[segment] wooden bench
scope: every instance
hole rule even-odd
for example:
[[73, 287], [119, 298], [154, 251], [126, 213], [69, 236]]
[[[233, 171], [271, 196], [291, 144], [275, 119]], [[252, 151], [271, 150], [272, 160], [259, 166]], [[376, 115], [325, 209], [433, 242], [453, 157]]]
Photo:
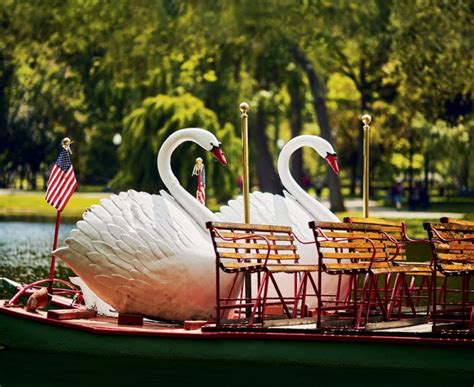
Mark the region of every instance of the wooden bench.
[[[431, 299], [431, 289], [432, 269], [431, 265], [432, 257], [429, 245], [429, 240], [423, 239], [413, 239], [408, 236], [406, 223], [402, 221], [395, 221], [376, 218], [345, 217], [343, 222], [357, 224], [366, 224], [378, 226], [392, 238], [387, 241], [387, 253], [391, 256], [395, 255], [393, 263], [399, 265], [409, 265], [415, 271], [406, 273], [409, 284], [410, 294], [416, 306], [421, 308], [421, 302], [425, 303], [426, 310], [429, 311]], [[416, 250], [416, 261], [408, 260], [407, 253], [408, 248], [411, 251]], [[420, 250], [422, 255], [420, 257]]]
[[401, 221], [391, 221], [383, 219], [374, 218], [345, 217], [343, 221], [346, 223], [359, 224], [374, 225], [380, 227], [380, 229], [395, 239], [393, 241], [387, 240], [387, 253], [392, 256], [395, 254], [394, 261], [406, 261], [406, 254], [405, 245], [403, 242], [406, 238], [406, 224]]
[[[408, 265], [399, 266], [393, 263], [398, 254], [398, 244], [393, 252], [393, 244], [387, 234], [378, 225], [331, 222], [309, 222], [309, 227], [313, 230], [318, 252], [319, 266], [317, 287], [320, 291], [318, 297], [317, 326], [321, 328], [321, 317], [323, 312], [332, 311], [353, 311], [353, 324], [356, 329], [360, 328], [362, 324], [362, 315], [365, 311], [364, 324], [368, 323], [370, 314], [375, 310], [379, 309], [379, 315], [386, 321], [392, 318], [392, 313], [394, 302], [401, 306], [402, 299], [405, 299], [411, 310], [413, 317], [416, 313], [406, 280], [406, 274], [415, 269]], [[346, 274], [351, 275], [351, 290], [348, 298], [339, 300], [323, 300], [324, 290], [321, 279], [323, 272], [332, 275]], [[381, 276], [390, 274], [399, 274], [391, 290], [382, 294], [378, 286], [378, 281]], [[358, 287], [361, 281], [363, 286]]]
[[453, 321], [458, 321], [465, 325], [468, 323], [474, 302], [471, 298], [471, 281], [474, 270], [474, 224], [446, 223], [424, 223], [424, 227], [427, 231], [430, 239], [434, 262], [432, 275], [434, 279], [438, 273], [447, 278], [460, 278], [460, 284], [454, 284], [455, 288], [448, 292], [448, 296], [442, 300], [438, 299], [434, 295], [432, 302], [432, 314], [434, 329], [436, 329], [436, 325], [438, 320]]
[[[205, 224], [210, 232], [216, 256], [216, 324], [220, 325], [226, 310], [252, 308], [247, 324], [251, 326], [257, 322], [264, 323], [266, 306], [274, 304], [283, 305], [283, 309], [287, 318], [294, 318], [298, 316], [299, 305], [304, 307], [307, 287], [309, 282], [317, 294], [316, 284], [310, 273], [318, 271], [315, 259], [315, 265], [307, 265], [299, 264], [299, 257], [291, 227], [271, 225], [213, 222], [209, 222]], [[236, 290], [233, 285], [230, 291], [222, 295], [220, 271], [237, 274], [248, 273], [257, 277], [258, 288], [253, 296], [244, 299], [234, 296]], [[297, 286], [292, 294], [283, 294], [280, 290], [276, 276], [277, 272], [293, 275], [297, 282]], [[277, 294], [275, 298], [268, 297], [268, 287], [271, 282]]]

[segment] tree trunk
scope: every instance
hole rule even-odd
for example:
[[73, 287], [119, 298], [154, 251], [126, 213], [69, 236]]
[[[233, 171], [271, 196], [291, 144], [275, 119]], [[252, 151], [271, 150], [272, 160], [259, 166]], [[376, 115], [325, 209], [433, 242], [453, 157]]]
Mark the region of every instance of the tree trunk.
[[253, 137], [256, 150], [254, 154], [255, 158], [256, 171], [260, 192], [281, 193], [282, 187], [278, 176], [275, 170], [272, 157], [268, 147], [268, 143], [265, 130], [266, 124], [266, 120], [264, 108], [264, 104], [260, 101], [256, 114], [256, 123]]
[[[299, 136], [301, 134], [302, 124], [302, 117], [303, 97], [301, 91], [301, 84], [296, 73], [292, 78], [289, 84], [289, 92], [291, 100], [290, 122], [292, 138]], [[293, 177], [298, 184], [302, 185], [303, 181], [303, 153], [301, 149], [293, 154], [291, 161], [291, 169]]]
[[[327, 109], [325, 101], [325, 91], [313, 67], [304, 54], [295, 47], [291, 50], [296, 61], [304, 70], [308, 78], [310, 84], [311, 92], [313, 96], [313, 107], [315, 111], [317, 120], [320, 130], [320, 135], [329, 142], [332, 143], [332, 138]], [[330, 192], [330, 201], [331, 211], [345, 211], [345, 208], [341, 192], [341, 189], [339, 177], [333, 171], [328, 169], [328, 184]]]
[[429, 192], [430, 188], [429, 174], [430, 170], [430, 156], [429, 151], [426, 151], [424, 157], [424, 185], [427, 191]]
[[462, 169], [461, 178], [462, 186], [463, 184], [468, 192], [471, 189], [470, 182], [470, 175], [471, 157], [471, 153], [473, 140], [473, 136], [474, 128], [470, 127], [468, 129], [468, 137], [467, 148], [466, 152], [463, 156], [462, 161]]
[[[360, 195], [362, 195], [363, 177], [364, 150], [364, 125], [361, 120], [359, 122], [358, 142], [357, 147], [357, 157], [356, 155], [357, 164], [355, 168], [356, 173], [355, 182], [359, 189]], [[365, 68], [362, 60], [359, 67], [360, 77], [360, 86], [359, 90], [361, 97], [360, 103], [361, 115], [368, 113], [369, 99], [367, 93], [367, 84], [365, 74]], [[371, 191], [369, 188], [369, 196]], [[370, 177], [369, 179], [369, 186], [370, 184]]]
[[357, 183], [357, 161], [358, 153], [359, 152], [355, 151], [351, 153], [350, 160], [350, 169], [351, 175], [350, 173], [351, 178], [350, 187], [350, 193], [353, 197], [354, 196], [356, 195]]
[[414, 179], [414, 170], [413, 165], [414, 151], [414, 140], [413, 129], [410, 128], [409, 141], [410, 146], [409, 147], [409, 165], [408, 178], [409, 192], [409, 196], [411, 197], [413, 193]]

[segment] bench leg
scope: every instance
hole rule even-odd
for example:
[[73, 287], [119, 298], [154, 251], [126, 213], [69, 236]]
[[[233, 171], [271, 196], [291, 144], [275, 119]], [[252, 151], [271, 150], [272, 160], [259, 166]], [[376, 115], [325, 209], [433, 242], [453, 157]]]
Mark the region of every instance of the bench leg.
[[271, 273], [269, 273], [269, 277], [273, 284], [280, 300], [282, 303], [285, 313], [289, 319], [290, 317], [291, 319], [291, 314], [286, 303], [284, 298], [276, 282], [276, 281]]
[[301, 299], [301, 310], [303, 314], [303, 309], [306, 297], [307, 283], [309, 273], [305, 272], [303, 272], [300, 282], [299, 286], [298, 286], [294, 296], [295, 297], [293, 307], [292, 319], [297, 317], [298, 307], [299, 302]]
[[474, 330], [474, 306], [471, 307], [471, 311], [469, 327], [470, 330]]
[[[258, 309], [262, 308], [261, 312], [265, 309], [267, 291], [268, 287], [268, 281], [269, 273], [265, 272], [263, 275], [256, 297], [252, 311], [249, 319], [248, 326], [252, 326], [254, 322]], [[263, 300], [263, 308], [261, 304], [262, 300], [262, 291], [264, 295]], [[263, 313], [262, 312], [261, 314], [262, 324], [264, 318]]]
[[[359, 329], [362, 317], [363, 308], [364, 304], [368, 306], [366, 301], [367, 297], [366, 293], [367, 291], [367, 287], [369, 284], [369, 290], [371, 293], [372, 287], [371, 275], [365, 275], [363, 285], [361, 290], [361, 294], [360, 301], [357, 300], [357, 284], [355, 284], [356, 290], [356, 295], [354, 301], [356, 309], [356, 314], [355, 318], [354, 327], [355, 329]], [[369, 294], [369, 298], [370, 300], [370, 296]]]

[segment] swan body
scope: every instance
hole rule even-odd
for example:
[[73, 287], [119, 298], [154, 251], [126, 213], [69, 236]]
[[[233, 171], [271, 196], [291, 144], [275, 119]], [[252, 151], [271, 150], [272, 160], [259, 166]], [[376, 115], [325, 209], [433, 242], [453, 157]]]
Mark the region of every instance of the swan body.
[[[52, 252], [69, 266], [95, 294], [120, 313], [135, 313], [164, 320], [181, 321], [188, 319], [211, 319], [214, 313], [215, 295], [215, 256], [209, 235], [205, 229], [205, 221], [217, 220], [216, 216], [181, 187], [171, 170], [171, 153], [184, 141], [193, 141], [216, 155], [222, 163], [227, 163], [220, 149], [220, 144], [213, 134], [200, 128], [188, 128], [173, 133], [161, 146], [157, 160], [159, 173], [170, 194], [162, 191], [157, 195], [131, 190], [101, 200], [100, 205], [92, 206], [65, 241], [66, 246]], [[221, 283], [223, 292], [228, 290], [234, 276], [226, 275]]]
[[[336, 154], [330, 143], [320, 137], [311, 135], [302, 135], [291, 139], [281, 150], [278, 161], [278, 172], [285, 190], [283, 196], [269, 193], [255, 192], [250, 194], [250, 223], [263, 224], [275, 224], [291, 226], [293, 231], [300, 240], [308, 242], [314, 240], [314, 236], [309, 228], [308, 223], [313, 220], [322, 221], [340, 221], [338, 217], [323, 205], [304, 191], [296, 182], [290, 173], [289, 164], [291, 155], [298, 149], [304, 146], [311, 146], [321, 157], [325, 159], [334, 171], [338, 172]], [[221, 221], [238, 222], [243, 222], [244, 204], [240, 195], [237, 199], [230, 200], [226, 206], [221, 207], [217, 215]], [[317, 250], [315, 244], [304, 244], [296, 240], [301, 263], [308, 264], [317, 264]], [[292, 276], [279, 274], [278, 284], [283, 293], [290, 294], [294, 288], [294, 281]], [[323, 276], [323, 283], [325, 293], [334, 294], [338, 285], [338, 276]], [[307, 300], [309, 307], [314, 307], [317, 300], [313, 297]], [[252, 283], [253, 292], [257, 285]]]

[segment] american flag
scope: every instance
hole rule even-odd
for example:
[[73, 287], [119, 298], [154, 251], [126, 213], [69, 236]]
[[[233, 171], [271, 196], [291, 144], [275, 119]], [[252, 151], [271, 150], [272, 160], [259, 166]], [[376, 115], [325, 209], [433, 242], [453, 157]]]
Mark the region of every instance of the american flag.
[[197, 200], [201, 203], [205, 205], [205, 183], [206, 185], [205, 176], [205, 168], [203, 164], [201, 168], [198, 172], [198, 183], [196, 195]]
[[45, 196], [46, 202], [55, 207], [58, 211], [62, 211], [68, 202], [78, 185], [73, 168], [68, 148], [64, 146], [51, 170], [47, 186], [46, 197]]

